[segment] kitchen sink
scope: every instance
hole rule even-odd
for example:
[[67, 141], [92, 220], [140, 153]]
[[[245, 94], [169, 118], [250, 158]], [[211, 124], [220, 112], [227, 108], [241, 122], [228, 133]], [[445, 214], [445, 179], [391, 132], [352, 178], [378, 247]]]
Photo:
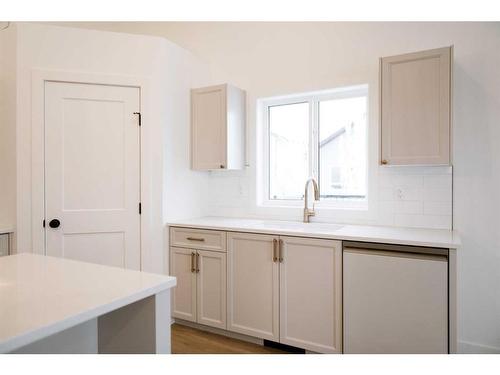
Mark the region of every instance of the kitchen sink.
[[270, 228], [282, 230], [304, 231], [318, 231], [330, 233], [338, 230], [344, 227], [344, 225], [325, 223], [305, 223], [301, 222], [279, 221], [263, 221], [261, 225], [265, 228]]

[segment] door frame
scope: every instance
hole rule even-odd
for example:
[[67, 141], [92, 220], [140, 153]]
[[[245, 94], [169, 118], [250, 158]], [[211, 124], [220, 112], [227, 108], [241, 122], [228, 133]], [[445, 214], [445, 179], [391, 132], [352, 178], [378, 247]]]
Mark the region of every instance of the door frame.
[[[75, 71], [67, 71], [32, 69], [31, 112], [31, 168], [31, 222], [32, 252], [46, 256], [46, 246], [44, 229], [42, 225], [45, 214], [45, 175], [44, 171], [45, 159], [45, 82], [54, 82], [133, 87], [139, 89], [140, 100], [139, 107], [143, 119], [152, 118], [149, 103], [150, 91], [148, 78], [137, 76], [128, 76], [108, 74], [90, 73]], [[152, 167], [153, 159], [152, 154], [144, 151], [152, 149], [152, 130], [150, 126], [140, 126], [140, 200], [142, 204], [142, 211], [140, 221], [140, 270], [143, 270], [144, 261], [151, 251], [151, 235], [153, 230], [152, 213]]]

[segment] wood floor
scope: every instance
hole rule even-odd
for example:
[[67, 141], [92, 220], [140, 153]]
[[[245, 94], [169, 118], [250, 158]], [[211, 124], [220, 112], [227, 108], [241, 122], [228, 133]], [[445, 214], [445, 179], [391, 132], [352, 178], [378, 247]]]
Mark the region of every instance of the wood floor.
[[172, 354], [284, 354], [289, 353], [279, 349], [267, 347], [239, 340], [216, 334], [203, 331], [177, 324], [173, 324], [171, 328]]

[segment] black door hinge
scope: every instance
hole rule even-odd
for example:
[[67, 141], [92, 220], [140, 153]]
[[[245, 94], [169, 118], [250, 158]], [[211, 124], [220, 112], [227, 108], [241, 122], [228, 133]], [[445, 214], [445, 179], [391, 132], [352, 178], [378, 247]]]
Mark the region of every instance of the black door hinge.
[[139, 203], [139, 214], [143, 213], [142, 212], [142, 205], [143, 204]]
[[140, 112], [134, 112], [133, 114], [139, 115], [138, 116], [138, 125], [141, 126], [142, 124], [142, 116]]

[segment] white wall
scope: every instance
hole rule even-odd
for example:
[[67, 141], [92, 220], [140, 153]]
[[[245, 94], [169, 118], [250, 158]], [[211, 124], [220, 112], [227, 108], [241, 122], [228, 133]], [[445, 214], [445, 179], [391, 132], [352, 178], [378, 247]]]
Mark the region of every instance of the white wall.
[[[349, 85], [369, 83], [369, 202], [369, 211], [339, 210], [317, 210], [318, 214], [312, 221], [361, 223], [450, 229], [452, 224], [451, 205], [452, 188], [450, 168], [378, 168], [378, 59], [382, 56], [453, 44], [452, 39], [433, 40], [432, 33], [420, 39], [419, 26], [400, 33], [404, 25], [316, 23], [119, 23], [81, 23], [76, 25], [85, 27], [161, 35], [192, 51], [209, 65], [215, 83], [228, 82], [247, 90], [247, 160], [250, 166], [243, 172], [223, 171], [211, 172], [208, 189], [208, 211], [211, 215], [301, 220], [302, 208], [270, 208], [257, 206], [257, 98], [313, 91]], [[414, 40], [407, 44], [407, 35]]]
[[[192, 55], [162, 38], [132, 35], [32, 24], [18, 24], [18, 89], [17, 120], [18, 192], [18, 213], [17, 217], [18, 251], [33, 251], [31, 232], [38, 229], [31, 227], [31, 187], [34, 182], [31, 178], [31, 78], [33, 69], [52, 70], [139, 77], [143, 77], [148, 84], [148, 97], [143, 97], [142, 110], [146, 114], [143, 126], [148, 128], [150, 142], [143, 152], [152, 162], [146, 167], [150, 169], [150, 180], [145, 183], [151, 187], [151, 201], [145, 203], [143, 215], [150, 215], [152, 222], [152, 232], [147, 236], [151, 246], [150, 251], [143, 253], [143, 270], [163, 272], [167, 265], [164, 229], [166, 220], [182, 215], [196, 216], [202, 214], [203, 207], [199, 203], [202, 192], [195, 187], [206, 185], [207, 176], [187, 170], [188, 154], [182, 150], [188, 148], [189, 118], [188, 104], [189, 90], [203, 75], [201, 66]], [[174, 209], [180, 205], [184, 207], [182, 211]], [[184, 185], [195, 188], [184, 189]]]
[[[370, 129], [376, 132], [378, 111], [377, 107], [378, 57], [450, 45], [455, 45], [454, 72], [454, 226], [462, 235], [463, 245], [459, 252], [459, 335], [464, 351], [500, 351], [500, 221], [498, 215], [500, 211], [500, 125], [500, 47], [500, 27], [497, 23], [270, 23], [93, 23], [78, 26], [161, 35], [192, 51], [209, 64], [216, 82], [230, 82], [248, 91], [248, 160], [251, 166], [242, 173], [213, 173], [210, 179], [210, 190], [226, 199], [225, 207], [219, 206], [219, 197], [212, 195], [211, 214], [260, 215], [255, 206], [255, 103], [257, 98], [362, 83], [370, 83]], [[400, 185], [407, 188], [407, 196], [418, 198], [406, 207], [407, 213], [395, 214], [394, 203], [382, 204], [373, 221], [396, 225], [429, 225], [426, 216], [414, 211], [415, 207], [425, 209], [425, 197], [441, 201], [436, 203], [428, 200], [427, 210], [436, 221], [449, 225], [449, 220], [436, 213], [448, 214], [450, 195], [449, 170], [411, 168], [380, 170], [372, 159], [371, 168], [377, 180], [376, 202], [392, 196]], [[300, 219], [300, 213], [274, 212], [274, 216]], [[377, 143], [372, 140], [370, 153], [373, 159], [377, 152]], [[359, 221], [359, 217], [342, 213], [343, 220]], [[317, 219], [327, 216], [320, 212]], [[332, 221], [340, 218], [333, 214]]]
[[[16, 220], [16, 138], [16, 56], [16, 33], [15, 26], [11, 24], [10, 28], [0, 31], [0, 228], [14, 228]], [[4, 27], [5, 23], [1, 23], [0, 27]]]

